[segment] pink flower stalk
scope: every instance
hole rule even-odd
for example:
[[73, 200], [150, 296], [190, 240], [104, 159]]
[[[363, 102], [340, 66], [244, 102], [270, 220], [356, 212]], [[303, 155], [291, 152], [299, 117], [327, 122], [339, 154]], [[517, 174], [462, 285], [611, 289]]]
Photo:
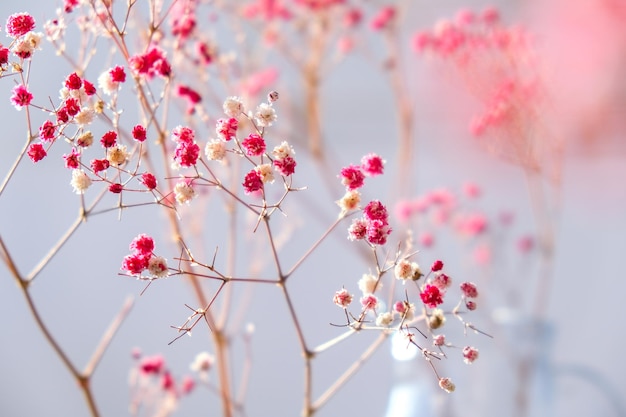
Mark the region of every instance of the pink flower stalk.
[[340, 176], [342, 183], [346, 188], [348, 190], [354, 190], [362, 187], [364, 183], [365, 176], [363, 172], [360, 167], [354, 165], [350, 165], [341, 169]]
[[155, 355], [148, 357], [144, 357], [139, 365], [139, 368], [143, 374], [160, 374], [165, 368], [165, 361], [162, 355]]
[[22, 36], [31, 31], [35, 28], [35, 20], [30, 14], [26, 13], [17, 13], [12, 15], [7, 19], [6, 28], [7, 34], [12, 37], [15, 38]]
[[443, 297], [441, 292], [439, 288], [435, 285], [425, 284], [424, 288], [420, 294], [420, 298], [425, 305], [431, 308], [434, 308], [443, 303]]
[[44, 158], [47, 154], [42, 144], [40, 143], [35, 143], [30, 145], [27, 154], [31, 160], [35, 163], [38, 162]]
[[135, 74], [145, 76], [148, 78], [152, 78], [156, 75], [163, 77], [169, 77], [171, 74], [171, 67], [165, 56], [165, 53], [160, 49], [156, 47], [151, 47], [146, 53], [137, 55], [130, 58], [130, 63], [131, 69]]
[[249, 156], [261, 156], [265, 152], [266, 148], [265, 140], [257, 134], [253, 133], [240, 142], [245, 152]]
[[17, 110], [21, 110], [25, 106], [29, 105], [33, 99], [33, 95], [29, 92], [26, 86], [20, 84], [13, 88], [12, 92], [11, 101], [14, 106]]

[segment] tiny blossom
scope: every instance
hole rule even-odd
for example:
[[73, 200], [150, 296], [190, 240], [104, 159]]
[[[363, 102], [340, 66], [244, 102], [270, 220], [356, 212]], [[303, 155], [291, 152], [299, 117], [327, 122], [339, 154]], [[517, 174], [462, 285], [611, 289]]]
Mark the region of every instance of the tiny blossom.
[[160, 374], [163, 370], [165, 366], [165, 362], [164, 358], [160, 355], [153, 355], [155, 356], [144, 357], [141, 362], [139, 366], [142, 373], [147, 374]]
[[351, 303], [353, 299], [353, 295], [351, 295], [345, 288], [341, 288], [343, 289], [336, 291], [333, 297], [333, 301], [336, 305], [340, 307], [345, 308]]
[[359, 208], [359, 204], [361, 200], [361, 195], [356, 189], [351, 191], [347, 191], [345, 195], [341, 199], [337, 201], [337, 203], [343, 212], [348, 212]]
[[110, 69], [109, 71], [111, 78], [112, 81], [116, 83], [121, 83], [125, 82], [126, 78], [126, 73], [125, 75], [124, 67], [120, 66], [116, 66], [116, 67]]
[[402, 259], [395, 265], [394, 270], [394, 274], [396, 279], [403, 280], [407, 280], [413, 276], [413, 270], [412, 263], [406, 259]]
[[294, 174], [297, 163], [290, 155], [282, 159], [275, 159], [273, 163], [275, 168], [281, 175], [285, 176], [289, 176]]
[[65, 161], [65, 167], [71, 169], [75, 169], [79, 168], [80, 164], [80, 153], [74, 148], [72, 148], [71, 153], [68, 155], [63, 155], [63, 157]]
[[369, 243], [375, 245], [384, 245], [387, 241], [388, 236], [392, 230], [390, 226], [385, 222], [381, 220], [372, 220], [367, 223], [367, 234], [366, 238]]
[[258, 134], [253, 133], [249, 135], [249, 136], [242, 140], [241, 144], [243, 148], [248, 156], [261, 156], [265, 152], [266, 148], [265, 140]]
[[[26, 38], [22, 38], [22, 39], [14, 43], [12, 48], [12, 52], [18, 57], [22, 59], [30, 59], [36, 49], [31, 42], [29, 42]], [[33, 32], [28, 32], [31, 33]]]
[[140, 234], [131, 241], [129, 246], [129, 250], [135, 254], [139, 254], [143, 256], [150, 257], [155, 247], [154, 241], [152, 237], [146, 234]]
[[86, 80], [83, 80], [83, 86], [85, 94], [86, 94], [89, 96], [91, 96], [95, 94], [96, 92], [95, 86], [90, 82]]
[[140, 275], [142, 271], [146, 269], [148, 265], [148, 257], [145, 257], [138, 254], [132, 254], [124, 257], [121, 269], [128, 272], [132, 275]]
[[156, 47], [152, 47], [146, 53], [133, 56], [129, 59], [130, 68], [136, 75], [143, 75], [149, 78], [159, 75], [163, 77], [169, 77], [171, 74], [171, 67], [165, 55], [164, 51]]
[[465, 364], [471, 364], [477, 359], [479, 355], [479, 351], [475, 348], [470, 346], [465, 346], [462, 351], [464, 359]]
[[100, 145], [101, 143], [104, 148], [110, 148], [116, 145], [117, 143], [117, 134], [115, 131], [111, 130], [104, 134], [100, 140]]
[[65, 108], [60, 108], [60, 109], [56, 111], [56, 113], [57, 121], [61, 123], [66, 123], [69, 121], [69, 117]]
[[226, 99], [223, 104], [223, 110], [226, 115], [232, 118], [236, 118], [238, 116], [242, 113], [244, 109], [242, 101], [239, 97], [232, 96]]
[[216, 121], [216, 132], [217, 136], [225, 141], [229, 141], [236, 136], [238, 125], [238, 120], [234, 118], [227, 119], [221, 118]]
[[207, 159], [212, 160], [216, 160], [221, 161], [225, 157], [226, 153], [226, 143], [222, 140], [216, 139], [212, 139], [214, 140], [209, 141], [205, 147], [205, 152]]
[[122, 192], [123, 190], [123, 185], [119, 183], [113, 183], [115, 184], [111, 184], [108, 189], [111, 193], [118, 194]]
[[277, 101], [279, 97], [279, 93], [276, 91], [272, 91], [268, 94], [267, 98], [269, 103], [272, 103]]
[[379, 156], [375, 154], [371, 153], [364, 156], [361, 161], [361, 167], [363, 171], [366, 175], [371, 177], [383, 174], [383, 172], [385, 161]]
[[362, 278], [358, 282], [358, 286], [360, 290], [361, 290], [363, 294], [371, 294], [375, 292], [375, 290], [380, 290], [382, 287], [382, 282], [378, 282], [377, 278], [371, 274], [363, 274]]
[[440, 290], [444, 290], [450, 287], [450, 286], [452, 282], [451, 278], [447, 275], [443, 273], [439, 273], [441, 274], [436, 275], [434, 279], [432, 279], [431, 284], [437, 286]]
[[432, 311], [432, 312], [429, 318], [428, 319], [428, 324], [431, 329], [437, 329], [441, 327], [445, 324], [446, 320], [445, 314], [444, 314], [443, 310], [437, 308]]
[[7, 64], [9, 60], [9, 49], [0, 45], [0, 66]]
[[193, 142], [195, 138], [195, 134], [194, 130], [188, 127], [184, 126], [178, 126], [172, 130], [172, 139], [176, 142], [189, 143]]
[[277, 159], [284, 159], [288, 157], [294, 157], [292, 156], [296, 154], [295, 153], [294, 149], [290, 146], [288, 142], [284, 141], [281, 144], [275, 147], [274, 148], [272, 152], [273, 156]]
[[365, 238], [367, 234], [367, 221], [363, 219], [354, 219], [348, 229], [348, 238], [353, 241], [356, 240], [361, 240]]
[[443, 267], [444, 265], [442, 261], [441, 260], [437, 260], [432, 264], [431, 269], [431, 271], [435, 272], [440, 271]]
[[127, 160], [129, 156], [128, 152], [126, 150], [126, 145], [116, 145], [116, 146], [108, 148], [106, 158], [110, 163], [112, 165], [118, 166], [124, 164]]
[[445, 335], [441, 334], [437, 335], [434, 335], [433, 338], [433, 345], [439, 347], [444, 346], [446, 342], [445, 339]]
[[96, 173], [106, 170], [110, 165], [109, 161], [105, 159], [95, 159], [91, 161], [90, 165], [92, 170]]
[[271, 126], [277, 119], [276, 110], [269, 104], [265, 103], [261, 103], [257, 108], [254, 116], [255, 120], [259, 126], [263, 127], [267, 127]]
[[455, 384], [453, 383], [451, 379], [446, 377], [447, 378], [440, 378], [439, 380], [439, 384], [440, 388], [441, 388], [448, 393], [450, 393], [454, 392], [455, 388]]
[[93, 133], [92, 133], [88, 129], [88, 131], [81, 133], [76, 139], [76, 145], [80, 146], [82, 148], [86, 148], [90, 147], [93, 143]]
[[175, 152], [174, 158], [175, 162], [181, 166], [185, 167], [189, 167], [195, 165], [199, 156], [200, 152], [200, 147], [196, 143], [190, 142], [186, 142], [180, 141], [176, 147]]
[[262, 164], [255, 167], [255, 169], [259, 174], [263, 183], [273, 183], [275, 179], [271, 164]]
[[31, 15], [27, 13], [23, 12], [24, 13], [17, 13], [12, 15], [7, 19], [6, 28], [7, 34], [12, 37], [15, 38], [22, 36], [27, 33], [33, 30], [35, 26], [35, 21]]
[[365, 177], [360, 167], [351, 165], [341, 169], [340, 176], [343, 185], [349, 190], [354, 190], [359, 188], [363, 186]]
[[477, 307], [477, 306], [476, 302], [471, 300], [467, 300], [465, 303], [466, 308], [470, 311], [474, 311]]
[[38, 162], [44, 158], [47, 154], [42, 144], [40, 143], [35, 143], [30, 145], [27, 154], [29, 157], [34, 163]]
[[460, 284], [460, 288], [463, 293], [464, 296], [470, 298], [475, 298], [479, 295], [478, 294], [477, 288], [475, 284], [471, 282], [464, 282]]
[[79, 112], [75, 115], [74, 120], [77, 124], [82, 125], [88, 125], [94, 120], [95, 114], [94, 110], [89, 107], [82, 107]]
[[149, 274], [156, 278], [162, 278], [168, 276], [168, 269], [166, 259], [160, 256], [152, 256], [149, 260], [147, 269]]
[[132, 131], [132, 135], [135, 140], [139, 142], [143, 142], [145, 141], [147, 137], [147, 133], [145, 128], [141, 125], [137, 125], [133, 127]]
[[420, 294], [420, 298], [425, 305], [431, 308], [435, 308], [436, 307], [443, 302], [443, 298], [441, 293], [438, 287], [434, 286], [435, 285], [426, 284], [424, 288]]
[[375, 295], [371, 294], [366, 294], [360, 299], [361, 305], [362, 305], [364, 309], [375, 310], [378, 304], [378, 299]]
[[76, 194], [84, 194], [85, 190], [91, 185], [92, 181], [85, 172], [79, 169], [72, 170], [72, 179], [70, 183], [72, 186]]
[[64, 108], [69, 116], [74, 116], [79, 113], [80, 109], [80, 104], [78, 100], [76, 98], [70, 97], [65, 100]]
[[157, 186], [157, 181], [155, 177], [152, 173], [146, 172], [142, 174], [140, 179], [138, 180], [145, 185], [148, 190], [152, 190], [156, 188]]
[[196, 193], [189, 181], [184, 180], [179, 182], [175, 185], [174, 190], [176, 201], [180, 204], [189, 203], [196, 195]]
[[187, 375], [182, 378], [181, 383], [181, 393], [184, 395], [189, 395], [194, 389], [196, 384], [194, 380], [191, 376]]
[[195, 356], [194, 361], [190, 364], [190, 369], [195, 372], [205, 372], [209, 371], [212, 367], [215, 361], [215, 359], [213, 355], [207, 352], [200, 352]]
[[114, 82], [110, 71], [104, 71], [98, 78], [97, 83], [98, 81], [98, 86], [105, 94], [110, 95], [114, 93], [119, 87], [119, 82]]
[[375, 220], [380, 220], [386, 223], [388, 220], [388, 213], [386, 208], [381, 202], [377, 200], [373, 200], [368, 203], [365, 207], [363, 211], [364, 217], [370, 221]]
[[393, 320], [393, 314], [390, 312], [383, 312], [378, 315], [376, 319], [376, 325], [378, 326], [382, 326], [386, 327], [392, 324]]
[[414, 318], [415, 308], [414, 304], [406, 301], [398, 301], [394, 304], [393, 308], [402, 318], [408, 321], [412, 320]]
[[182, 85], [179, 85], [177, 89], [177, 94], [181, 97], [186, 97], [192, 105], [200, 103], [202, 99], [201, 95], [196, 91], [190, 87]]
[[21, 110], [23, 106], [28, 106], [31, 102], [34, 96], [28, 91], [27, 87], [21, 84], [13, 88], [12, 92], [11, 101], [14, 106], [17, 110]]
[[82, 79], [74, 72], [67, 77], [64, 83], [64, 86], [70, 90], [77, 90], [81, 88], [83, 84]]
[[396, 15], [396, 11], [395, 7], [391, 6], [385, 6], [379, 10], [370, 23], [370, 26], [372, 29], [377, 31], [389, 28], [393, 21]]
[[245, 176], [243, 184], [245, 194], [250, 194], [260, 190], [263, 188], [263, 181], [259, 172], [255, 168]]
[[49, 120], [47, 120], [39, 129], [39, 136], [42, 141], [51, 141], [55, 138], [56, 128], [55, 124]]

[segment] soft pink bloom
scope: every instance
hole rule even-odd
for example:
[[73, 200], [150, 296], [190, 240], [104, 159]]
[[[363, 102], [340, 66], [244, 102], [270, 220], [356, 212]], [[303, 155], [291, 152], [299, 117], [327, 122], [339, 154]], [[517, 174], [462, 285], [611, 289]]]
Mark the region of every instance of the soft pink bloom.
[[441, 292], [439, 288], [435, 285], [425, 284], [424, 288], [420, 294], [420, 298], [425, 305], [431, 308], [434, 308], [443, 303], [443, 297]]
[[365, 174], [365, 175], [370, 176], [375, 176], [383, 174], [384, 167], [385, 161], [379, 156], [373, 153], [364, 156], [361, 161], [361, 168]]
[[365, 294], [360, 300], [361, 303], [364, 309], [375, 310], [378, 304], [378, 299], [375, 295], [371, 294]]
[[148, 257], [151, 255], [154, 249], [154, 240], [149, 236], [145, 234], [141, 234], [134, 238], [129, 247], [132, 252]]
[[295, 172], [296, 162], [290, 155], [282, 159], [274, 159], [274, 165], [275, 169], [283, 176], [290, 176]]
[[475, 298], [479, 295], [478, 294], [477, 288], [475, 284], [471, 282], [464, 282], [460, 284], [460, 288], [464, 296], [470, 298]]
[[80, 103], [78, 99], [71, 97], [65, 100], [64, 108], [68, 115], [73, 117], [74, 116], [80, 112]]
[[389, 28], [393, 22], [396, 15], [396, 11], [395, 7], [391, 6], [385, 6], [379, 10], [370, 23], [370, 27], [374, 30], [381, 30]]
[[175, 142], [180, 143], [180, 142], [187, 143], [193, 143], [195, 138], [195, 134], [194, 130], [188, 127], [182, 126], [178, 126], [172, 130], [172, 138]]
[[336, 305], [340, 307], [345, 308], [351, 303], [353, 299], [353, 295], [351, 295], [344, 287], [340, 290], [335, 292], [335, 293], [333, 297], [333, 301]]
[[157, 181], [155, 177], [152, 173], [146, 172], [141, 175], [141, 177], [139, 181], [145, 185], [148, 190], [152, 190], [156, 188], [157, 186]]
[[464, 361], [467, 365], [472, 363], [478, 358], [479, 354], [478, 350], [476, 348], [469, 346], [467, 346], [463, 348], [462, 353], [463, 353]]
[[365, 176], [361, 168], [357, 166], [351, 165], [341, 169], [340, 176], [342, 183], [348, 190], [352, 190], [357, 189], [363, 186], [364, 182]]
[[68, 155], [63, 155], [63, 157], [65, 161], [65, 167], [69, 169], [75, 169], [79, 168], [80, 164], [80, 153], [74, 148], [72, 148], [71, 153]]
[[245, 194], [250, 194], [260, 190], [263, 188], [263, 181], [261, 175], [258, 171], [253, 169], [245, 176], [243, 184]]
[[6, 27], [6, 31], [10, 37], [16, 38], [22, 36], [31, 31], [35, 28], [35, 20], [30, 14], [26, 13], [17, 13], [10, 16], [7, 20]]
[[35, 143], [30, 145], [27, 153], [30, 159], [35, 163], [43, 159], [47, 154], [42, 144], [40, 143]]
[[160, 374], [165, 368], [165, 361], [162, 355], [153, 355], [155, 356], [144, 357], [139, 365], [141, 372], [145, 374]]
[[21, 110], [22, 107], [27, 106], [32, 102], [33, 96], [28, 90], [26, 86], [20, 84], [13, 88], [12, 92], [11, 101], [14, 106], [17, 110]]
[[348, 238], [351, 240], [361, 240], [365, 238], [367, 234], [367, 228], [368, 222], [364, 219], [354, 219], [348, 229]]
[[132, 275], [140, 275], [142, 271], [146, 269], [148, 265], [148, 258], [139, 254], [132, 254], [124, 257], [121, 269], [127, 272]]
[[241, 144], [245, 152], [249, 156], [261, 156], [265, 152], [266, 148], [265, 140], [258, 134], [253, 133], [249, 135], [249, 136], [242, 140]]
[[39, 136], [42, 141], [51, 141], [55, 138], [56, 130], [56, 126], [49, 120], [48, 120], [40, 127], [39, 132]]
[[200, 147], [195, 143], [191, 142], [184, 142], [182, 141], [177, 144], [175, 151], [174, 159], [180, 166], [187, 167], [195, 165], [200, 154]]
[[384, 245], [387, 241], [387, 236], [391, 233], [392, 229], [385, 221], [376, 219], [367, 222], [367, 233], [366, 238], [368, 242], [374, 245]]
[[368, 203], [363, 210], [363, 214], [366, 219], [371, 221], [374, 220], [380, 220], [387, 224], [388, 220], [388, 213], [386, 208], [381, 202], [377, 200], [373, 200]]
[[238, 120], [235, 118], [223, 119], [225, 118], [219, 118], [216, 123], [216, 132], [219, 138], [224, 139], [222, 140], [228, 141], [232, 140], [236, 135], [237, 130], [238, 126]]
[[438, 274], [432, 279], [431, 284], [437, 287], [442, 291], [443, 291], [448, 288], [449, 288], [452, 282], [451, 278], [447, 275], [443, 273], [439, 273], [441, 274]]

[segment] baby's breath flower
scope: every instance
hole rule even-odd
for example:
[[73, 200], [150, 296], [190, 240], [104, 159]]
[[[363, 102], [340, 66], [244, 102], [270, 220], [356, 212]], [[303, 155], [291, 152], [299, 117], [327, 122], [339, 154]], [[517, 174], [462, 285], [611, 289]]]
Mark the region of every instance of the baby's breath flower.
[[107, 149], [107, 155], [106, 159], [110, 162], [111, 165], [121, 165], [126, 162], [129, 156], [128, 152], [126, 150], [126, 145], [117, 145]]
[[83, 194], [87, 188], [91, 185], [92, 182], [85, 172], [79, 169], [74, 169], [72, 172], [72, 179], [70, 183], [74, 189], [75, 194]]
[[178, 182], [175, 186], [174, 190], [176, 201], [180, 204], [189, 203], [196, 195], [195, 191], [189, 182], [185, 180]]
[[160, 256], [152, 256], [148, 262], [148, 271], [153, 277], [158, 278], [168, 277], [168, 269], [166, 259]]
[[361, 194], [356, 190], [350, 190], [352, 191], [347, 191], [341, 199], [337, 201], [337, 203], [341, 209], [343, 214], [359, 208], [359, 204], [361, 200]]
[[376, 325], [379, 326], [384, 326], [386, 327], [390, 325], [393, 321], [393, 314], [390, 312], [383, 312], [378, 315], [376, 319]]
[[226, 144], [224, 141], [217, 139], [213, 139], [208, 142], [205, 148], [205, 154], [209, 160], [217, 160], [221, 161], [225, 157], [226, 153]]
[[269, 127], [277, 120], [277, 116], [274, 108], [269, 104], [265, 103], [261, 103], [257, 108], [254, 116], [255, 120], [259, 126], [264, 127]]
[[258, 165], [255, 169], [259, 174], [263, 183], [273, 183], [274, 181], [274, 173], [271, 164], [261, 164], [263, 165]]
[[227, 116], [235, 118], [241, 114], [244, 110], [243, 104], [240, 98], [235, 96], [231, 96], [226, 99], [223, 104], [223, 111]]
[[440, 378], [439, 381], [439, 385], [442, 389], [448, 393], [452, 393], [455, 389], [455, 385], [450, 378]]
[[362, 278], [358, 282], [358, 286], [360, 290], [361, 290], [363, 294], [372, 294], [375, 290], [379, 290], [382, 286], [382, 282], [379, 282], [377, 286], [377, 280], [375, 276], [371, 274], [363, 274]]
[[75, 120], [77, 124], [82, 125], [87, 125], [91, 123], [93, 121], [95, 114], [94, 110], [89, 107], [83, 107], [75, 116], [74, 120]]

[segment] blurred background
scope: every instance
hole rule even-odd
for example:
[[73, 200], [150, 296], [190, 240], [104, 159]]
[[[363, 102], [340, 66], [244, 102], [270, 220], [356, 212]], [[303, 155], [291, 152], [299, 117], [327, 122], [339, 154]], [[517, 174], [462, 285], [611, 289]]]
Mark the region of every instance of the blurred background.
[[[446, 271], [457, 282], [476, 281], [482, 294], [471, 322], [495, 338], [463, 332], [461, 324], [449, 318], [450, 341], [458, 346], [471, 345], [480, 348], [481, 356], [471, 367], [452, 357], [438, 368], [457, 383], [455, 394], [441, 392], [428, 365], [420, 358], [395, 360], [388, 340], [352, 380], [317, 414], [321, 417], [348, 414], [371, 416], [507, 416], [626, 416], [626, 363], [621, 356], [626, 335], [621, 318], [626, 285], [620, 265], [626, 246], [626, 152], [623, 121], [626, 89], [626, 6], [619, 0], [459, 2], [453, 0], [400, 2], [397, 61], [390, 61], [390, 50], [383, 38], [370, 29], [354, 39], [354, 49], [326, 71], [319, 92], [321, 129], [327, 158], [322, 165], [307, 149], [306, 92], [295, 68], [273, 51], [255, 56], [260, 69], [274, 67], [280, 75], [266, 88], [280, 91], [275, 139], [293, 142], [298, 162], [296, 185], [308, 187], [285, 206], [288, 217], [276, 220], [290, 242], [281, 250], [287, 263], [295, 261], [335, 218], [343, 187], [326, 185], [343, 166], [358, 162], [365, 153], [376, 152], [387, 160], [385, 176], [369, 180], [363, 194], [392, 206], [443, 190], [455, 197], [451, 216], [481, 215], [488, 224], [485, 234], [462, 236], [434, 210], [418, 213], [407, 222], [395, 216], [390, 243], [410, 229], [418, 236], [433, 234], [434, 245], [421, 247], [416, 261], [427, 267], [435, 258], [444, 260]], [[197, 353], [210, 349], [208, 329], [199, 326], [192, 336], [167, 345], [177, 335], [170, 326], [183, 324], [195, 299], [189, 287], [177, 277], [154, 283], [142, 297], [143, 283], [117, 273], [130, 241], [140, 232], [154, 235], [158, 252], [170, 259], [179, 254], [167, 231], [167, 219], [156, 205], [124, 211], [120, 222], [117, 211], [89, 218], [36, 279], [31, 293], [52, 333], [79, 367], [86, 363], [102, 335], [129, 295], [135, 298], [134, 306], [96, 371], [92, 385], [103, 416], [129, 416], [131, 353], [136, 347], [146, 355], [163, 354], [175, 379], [191, 374], [189, 366]], [[415, 32], [432, 30], [441, 19], [452, 19], [462, 7], [480, 11], [493, 4], [501, 11], [502, 25], [521, 25], [533, 34], [550, 100], [536, 109], [548, 135], [534, 140], [558, 143], [558, 155], [544, 154], [542, 175], [529, 175], [523, 163], [508, 163], [471, 135], [468, 126], [482, 103], [453, 68], [433, 54], [415, 54], [411, 45]], [[8, 416], [57, 415], [88, 415], [80, 391], [37, 329], [14, 279], [4, 267], [0, 275], [1, 342], [0, 347], [0, 414]], [[255, 324], [251, 339], [253, 367], [246, 399], [246, 416], [299, 416], [302, 405], [302, 360], [282, 296], [273, 286], [236, 287], [235, 298], [243, 307], [231, 318], [235, 382], [244, 365], [246, 325]], [[0, 200], [0, 232], [19, 267], [28, 272], [76, 219], [80, 202], [69, 186], [70, 175], [59, 160], [67, 150], [60, 146], [38, 165], [24, 159]], [[309, 341], [316, 346], [343, 331], [328, 324], [343, 321], [343, 313], [332, 304], [332, 294], [342, 286], [357, 294], [356, 281], [372, 267], [346, 238], [347, 222], [325, 241], [290, 284]], [[210, 199], [180, 211], [204, 255], [208, 261], [228, 230], [219, 216], [220, 203]], [[0, 79], [0, 117], [3, 127], [0, 166], [3, 178], [22, 147], [25, 135], [25, 111], [16, 112], [9, 100], [13, 79]], [[38, 102], [57, 101], [58, 91], [70, 69], [46, 42], [31, 69], [30, 86]], [[316, 359], [314, 391], [319, 395], [360, 353], [374, 335], [359, 334]], [[411, 152], [407, 172], [401, 163], [398, 97], [391, 83], [394, 65], [401, 69], [400, 88], [410, 98], [412, 111]], [[0, 2], [1, 44], [9, 44], [3, 24], [11, 13], [29, 11], [37, 21], [37, 31], [55, 14], [56, 2], [25, 0], [18, 4]], [[176, 416], [218, 415], [219, 398], [199, 387], [179, 401]], [[200, 25], [226, 52], [238, 46], [229, 36], [230, 20], [208, 7], [199, 12]], [[243, 241], [236, 272], [270, 271], [252, 246]], [[93, 82], [110, 64], [105, 39], [86, 76]], [[516, 403], [521, 372], [530, 399], [528, 409], [520, 410]], [[384, 4], [367, 1], [352, 4], [364, 9], [365, 25]], [[170, 116], [170, 127], [185, 123], [184, 104]], [[536, 244], [527, 251], [518, 250], [519, 240], [527, 237]], [[478, 186], [480, 197], [467, 192], [468, 183]], [[232, 93], [218, 90], [218, 101]], [[538, 192], [544, 198], [536, 210]]]

